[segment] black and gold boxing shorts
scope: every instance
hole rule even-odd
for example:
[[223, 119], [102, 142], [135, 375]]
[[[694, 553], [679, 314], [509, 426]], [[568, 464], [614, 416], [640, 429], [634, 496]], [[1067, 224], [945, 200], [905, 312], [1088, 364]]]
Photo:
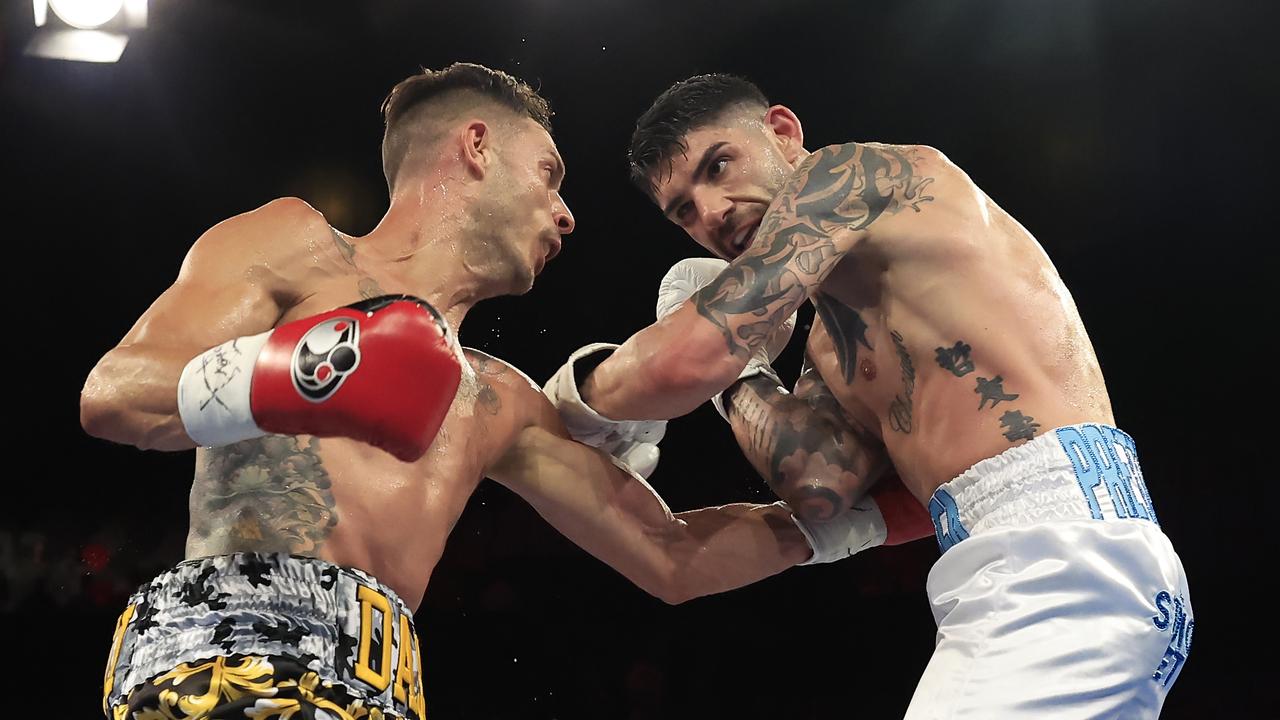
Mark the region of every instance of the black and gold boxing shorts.
[[368, 720], [424, 718], [420, 655], [411, 613], [398, 596], [367, 573], [316, 559], [275, 554], [234, 554], [187, 561], [160, 575], [135, 593], [118, 621], [104, 678], [104, 711], [111, 720], [158, 718], [190, 720], [225, 717]]

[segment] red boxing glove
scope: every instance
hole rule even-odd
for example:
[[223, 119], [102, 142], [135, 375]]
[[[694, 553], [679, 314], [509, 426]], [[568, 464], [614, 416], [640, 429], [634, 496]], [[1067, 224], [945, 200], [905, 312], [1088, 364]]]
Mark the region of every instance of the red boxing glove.
[[896, 545], [935, 535], [933, 524], [925, 506], [910, 493], [895, 472], [891, 471], [872, 488], [869, 494], [879, 507], [887, 532], [883, 545]]
[[203, 353], [187, 365], [179, 385], [179, 408], [189, 436], [201, 445], [223, 445], [268, 433], [354, 438], [383, 449], [406, 463], [420, 458], [430, 446], [446, 416], [461, 380], [461, 361], [448, 337], [448, 327], [430, 304], [408, 295], [387, 295], [288, 323], [261, 335], [233, 340]]

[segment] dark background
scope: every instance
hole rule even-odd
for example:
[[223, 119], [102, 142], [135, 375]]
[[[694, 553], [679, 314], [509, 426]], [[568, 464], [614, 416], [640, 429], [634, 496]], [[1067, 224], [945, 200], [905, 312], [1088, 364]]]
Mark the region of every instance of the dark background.
[[[303, 196], [347, 233], [368, 232], [386, 207], [379, 161], [380, 102], [392, 84], [418, 69], [467, 59], [511, 71], [540, 88], [556, 110], [556, 137], [569, 170], [564, 192], [579, 228], [527, 297], [486, 301], [468, 316], [463, 341], [509, 360], [541, 382], [580, 343], [620, 339], [650, 321], [657, 281], [672, 262], [697, 250], [626, 183], [624, 153], [634, 119], [671, 82], [708, 70], [744, 73], [802, 117], [810, 148], [851, 139], [930, 144], [943, 150], [1041, 241], [1075, 295], [1107, 375], [1118, 423], [1136, 438], [1161, 522], [1181, 554], [1193, 587], [1197, 629], [1194, 651], [1166, 706], [1165, 718], [1256, 717], [1274, 664], [1269, 583], [1274, 534], [1260, 529], [1275, 496], [1255, 443], [1266, 440], [1274, 304], [1261, 298], [1263, 253], [1273, 243], [1274, 186], [1264, 157], [1274, 142], [1277, 65], [1264, 3], [1038, 0], [726, 3], [557, 0], [452, 3], [159, 0], [118, 64], [98, 65], [25, 58], [32, 6], [15, 0], [4, 5], [0, 80], [11, 341], [7, 355], [9, 475], [0, 510], [0, 652], [29, 671], [10, 680], [11, 703], [57, 698], [57, 711], [23, 710], [21, 716], [93, 717], [115, 615], [134, 586], [181, 558], [191, 453], [145, 453], [88, 438], [77, 425], [77, 398], [87, 372], [174, 277], [187, 248], [209, 225], [282, 195]], [[932, 540], [866, 553], [839, 564], [794, 570], [742, 590], [673, 607], [649, 597], [563, 539], [509, 492], [485, 482], [458, 524], [416, 619], [423, 638], [427, 701], [432, 718], [900, 717], [931, 651], [934, 628], [922, 588], [937, 549]], [[710, 407], [671, 423], [654, 484], [676, 511], [737, 500], [772, 500]], [[780, 367], [793, 379], [799, 358], [789, 350]]]

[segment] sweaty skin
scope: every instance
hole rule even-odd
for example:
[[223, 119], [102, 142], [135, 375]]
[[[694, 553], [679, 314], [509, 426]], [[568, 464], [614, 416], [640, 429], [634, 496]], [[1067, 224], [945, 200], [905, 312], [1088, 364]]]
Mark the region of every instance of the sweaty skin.
[[[685, 411], [710, 389], [723, 388], [773, 328], [807, 298], [815, 304], [815, 321], [807, 342], [807, 355], [826, 393], [837, 402], [852, 426], [878, 438], [905, 484], [920, 501], [974, 464], [1055, 427], [1082, 422], [1115, 423], [1097, 358], [1070, 293], [1036, 239], [941, 153], [929, 147], [852, 143], [804, 152], [797, 120], [790, 129], [768, 121], [713, 124], [686, 134], [687, 151], [673, 155], [670, 175], [657, 178], [656, 201], [698, 244], [731, 262], [729, 268], [678, 311], [630, 339], [583, 384], [584, 397], [603, 415], [619, 418], [659, 417]], [[780, 438], [757, 433], [757, 449], [744, 444], [749, 456], [768, 457]], [[689, 382], [689, 371], [671, 367], [693, 357], [710, 372]], [[718, 343], [708, 340], [707, 326], [718, 331]], [[739, 241], [758, 225], [745, 249]], [[668, 405], [653, 406], [655, 395]]]
[[[315, 557], [368, 571], [395, 590], [413, 610], [417, 608], [449, 534], [479, 481], [490, 476], [522, 496], [563, 534], [653, 594], [671, 603], [749, 583], [806, 560], [811, 551], [784, 509], [775, 506], [733, 505], [673, 514], [644, 481], [614, 465], [606, 455], [570, 440], [557, 414], [535, 384], [513, 367], [484, 353], [457, 348], [466, 358], [461, 386], [437, 438], [423, 458], [407, 464], [372, 446], [348, 439], [272, 435], [217, 448], [197, 448], [186, 556], [190, 558], [243, 551], [280, 552]], [[391, 265], [372, 270], [360, 259], [355, 241], [333, 230], [319, 213], [297, 199], [283, 199], [215, 226], [191, 250], [178, 280], [91, 373], [82, 396], [82, 422], [91, 434], [145, 448], [176, 450], [192, 447], [177, 412], [174, 388], [183, 365], [203, 348], [367, 298], [390, 293], [416, 294], [439, 308], [455, 330], [465, 310], [451, 310], [449, 287], [406, 282]], [[545, 243], [528, 241], [526, 270], [531, 278], [545, 261]]]

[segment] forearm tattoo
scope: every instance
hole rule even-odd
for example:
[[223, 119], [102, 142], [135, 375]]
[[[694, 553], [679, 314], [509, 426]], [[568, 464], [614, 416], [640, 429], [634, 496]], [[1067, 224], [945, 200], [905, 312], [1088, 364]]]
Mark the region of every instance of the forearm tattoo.
[[[975, 370], [975, 364], [971, 355], [972, 347], [962, 340], [958, 340], [953, 347], [937, 347], [935, 351], [938, 365], [959, 378]], [[978, 411], [993, 408], [1003, 402], [1012, 402], [1021, 396], [1017, 393], [1006, 392], [1004, 385], [1005, 381], [1001, 374], [990, 378], [977, 376], [974, 392], [979, 395]], [[1033, 438], [1041, 427], [1034, 417], [1025, 415], [1021, 411], [1014, 409], [1005, 411], [1000, 418], [1001, 427], [1005, 429], [1003, 435], [1010, 443]]]
[[842, 426], [833, 419], [815, 411], [810, 403], [782, 390], [770, 379], [753, 376], [731, 388], [728, 408], [731, 423], [743, 452], [778, 496], [788, 501], [796, 513], [808, 520], [822, 521], [831, 519], [851, 506], [871, 478], [873, 464], [864, 440], [851, 428]]
[[731, 354], [745, 358], [765, 343], [771, 332], [799, 307], [810, 288], [816, 288], [840, 260], [834, 239], [839, 233], [867, 229], [880, 217], [910, 209], [920, 213], [922, 204], [934, 199], [923, 192], [934, 179], [915, 175], [912, 154], [888, 147], [851, 143], [823, 149], [808, 156], [783, 186], [760, 225], [755, 242], [712, 282], [693, 297], [696, 310], [721, 330]]

